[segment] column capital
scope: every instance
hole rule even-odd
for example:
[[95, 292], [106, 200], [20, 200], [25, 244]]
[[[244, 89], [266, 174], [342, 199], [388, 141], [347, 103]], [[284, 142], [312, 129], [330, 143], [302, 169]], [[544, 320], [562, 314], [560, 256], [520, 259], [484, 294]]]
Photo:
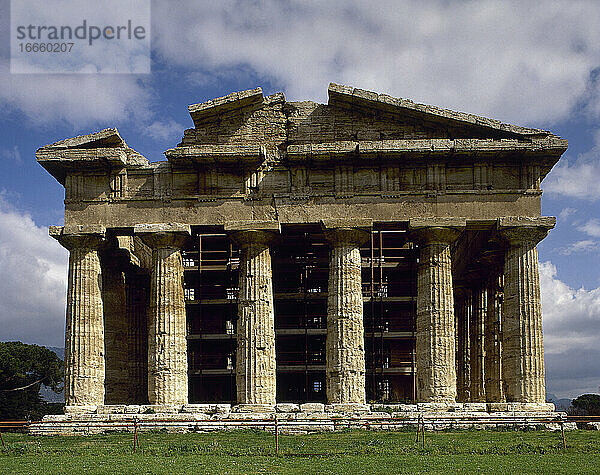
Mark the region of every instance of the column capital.
[[439, 243], [450, 244], [456, 240], [466, 225], [466, 220], [459, 217], [455, 218], [434, 217], [430, 218], [411, 218], [409, 221], [409, 230], [414, 238], [423, 245], [434, 243]]
[[169, 248], [174, 249], [181, 249], [191, 236], [191, 229], [189, 225], [177, 223], [166, 223], [164, 224], [143, 224], [135, 225], [134, 230], [134, 234], [140, 237], [144, 243], [153, 249]]
[[98, 250], [105, 241], [105, 228], [100, 226], [79, 226], [75, 227], [65, 226], [50, 226], [49, 231], [49, 235], [58, 241], [64, 247], [70, 251], [77, 249], [83, 249]]
[[422, 246], [435, 243], [450, 244], [454, 242], [458, 237], [462, 230], [454, 227], [438, 226], [433, 227], [414, 228], [411, 230], [411, 234]]
[[279, 237], [280, 231], [280, 223], [277, 221], [238, 221], [225, 224], [224, 228], [234, 242], [241, 247], [245, 247], [253, 244], [257, 244], [265, 246], [269, 246]]
[[349, 244], [359, 246], [370, 239], [372, 227], [372, 219], [328, 219], [326, 220], [321, 220], [321, 226], [325, 234], [326, 239], [334, 246], [340, 246]]
[[502, 217], [498, 219], [498, 231], [501, 238], [510, 245], [517, 246], [527, 243], [531, 243], [536, 244], [546, 237], [548, 233], [556, 224], [556, 217], [532, 217], [510, 216], [508, 217]]
[[547, 236], [551, 228], [547, 227], [531, 226], [517, 226], [515, 227], [503, 228], [499, 229], [499, 235], [505, 242], [511, 246], [518, 246], [529, 243], [536, 245]]

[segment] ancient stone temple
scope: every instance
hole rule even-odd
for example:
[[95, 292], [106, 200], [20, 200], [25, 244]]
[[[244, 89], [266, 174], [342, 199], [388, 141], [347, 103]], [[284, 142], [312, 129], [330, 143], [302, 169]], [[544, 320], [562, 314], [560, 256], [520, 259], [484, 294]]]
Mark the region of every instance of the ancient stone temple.
[[537, 245], [554, 225], [555, 218], [541, 216], [541, 181], [567, 148], [567, 141], [543, 130], [527, 128], [331, 83], [328, 103], [287, 102], [281, 92], [265, 97], [259, 87], [188, 107], [194, 126], [184, 132], [181, 143], [165, 152], [166, 160], [151, 162], [127, 145], [115, 128], [64, 140], [39, 148], [36, 160], [65, 187], [65, 227], [51, 227], [50, 234], [70, 251], [66, 323], [66, 400], [68, 406], [230, 404], [261, 408], [281, 403], [347, 405], [373, 403], [545, 403], [544, 366]]

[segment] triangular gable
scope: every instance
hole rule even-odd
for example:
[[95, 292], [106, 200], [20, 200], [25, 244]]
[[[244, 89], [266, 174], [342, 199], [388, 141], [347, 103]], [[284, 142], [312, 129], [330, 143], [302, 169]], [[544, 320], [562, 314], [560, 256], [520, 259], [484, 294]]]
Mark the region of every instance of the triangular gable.
[[330, 83], [328, 90], [329, 101], [328, 105], [346, 108], [350, 107], [372, 109], [403, 115], [426, 122], [436, 122], [449, 124], [455, 127], [460, 127], [471, 129], [479, 135], [484, 131], [484, 135], [510, 138], [518, 137], [546, 136], [553, 135], [549, 132], [539, 129], [530, 128], [504, 123], [497, 120], [429, 105], [416, 103], [408, 99], [396, 98], [386, 95], [334, 83]]
[[193, 104], [188, 106], [188, 110], [196, 127], [208, 120], [215, 118], [223, 113], [249, 106], [250, 105], [262, 103], [264, 98], [262, 90], [259, 86], [258, 88], [241, 91], [207, 101], [203, 103]]
[[115, 128], [108, 128], [97, 132], [66, 139], [45, 146], [41, 148], [67, 149], [74, 148], [106, 148], [127, 147], [126, 143], [121, 137], [117, 129]]

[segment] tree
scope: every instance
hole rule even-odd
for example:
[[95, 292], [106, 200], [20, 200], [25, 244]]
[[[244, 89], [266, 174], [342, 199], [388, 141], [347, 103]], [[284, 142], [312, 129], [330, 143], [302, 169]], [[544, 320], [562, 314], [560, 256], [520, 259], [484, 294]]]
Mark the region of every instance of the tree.
[[0, 420], [14, 419], [12, 420], [31, 419], [36, 420], [48, 412], [49, 406], [42, 399], [39, 393], [42, 383], [57, 393], [61, 392], [64, 379], [63, 370], [63, 363], [54, 352], [44, 347], [16, 342], [0, 342]]
[[600, 395], [596, 394], [585, 394], [578, 397], [572, 401], [572, 406], [574, 410], [572, 412], [578, 415], [600, 415]]

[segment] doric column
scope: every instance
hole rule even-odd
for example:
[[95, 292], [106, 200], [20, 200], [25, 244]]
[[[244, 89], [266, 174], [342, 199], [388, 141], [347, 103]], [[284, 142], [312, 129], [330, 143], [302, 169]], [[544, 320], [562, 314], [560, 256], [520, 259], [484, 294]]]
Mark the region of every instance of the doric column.
[[152, 250], [152, 264], [149, 306], [148, 333], [148, 397], [150, 404], [186, 404], [188, 399], [187, 349], [185, 300], [183, 286], [184, 271], [181, 253], [181, 249], [191, 234], [189, 226], [177, 224], [165, 225], [140, 225], [135, 227], [135, 231]]
[[471, 346], [470, 350], [471, 386], [471, 402], [485, 402], [486, 398], [485, 393], [485, 373], [487, 369], [485, 367], [485, 350], [484, 346], [485, 330], [485, 323], [487, 319], [488, 301], [487, 286], [485, 284], [476, 286], [473, 290], [473, 311], [471, 323], [470, 334]]
[[420, 257], [417, 274], [417, 310], [416, 333], [417, 369], [417, 401], [422, 402], [454, 402], [456, 398], [456, 376], [455, 365], [456, 343], [450, 245], [459, 236], [459, 231], [451, 227], [421, 227], [413, 231], [420, 245]]
[[485, 323], [485, 378], [486, 402], [500, 402], [503, 400], [501, 383], [500, 354], [500, 328], [499, 281], [501, 280], [497, 273], [496, 269], [492, 268], [492, 272], [488, 281], [488, 302], [487, 317]]
[[529, 226], [519, 226], [501, 230], [501, 235], [509, 245], [505, 253], [504, 276], [504, 305], [502, 319], [503, 330], [502, 365], [502, 374], [507, 402], [545, 402], [545, 374], [543, 348], [542, 324], [537, 243], [547, 235], [548, 228]]
[[246, 229], [233, 231], [230, 236], [240, 247], [239, 284], [237, 332], [236, 370], [237, 400], [238, 404], [251, 404], [274, 405], [276, 401], [276, 361], [272, 273], [270, 245], [277, 236], [279, 224], [275, 224], [277, 231], [272, 231], [261, 229]]
[[[455, 306], [457, 325], [457, 398], [458, 402], [470, 402], [471, 398], [470, 365], [470, 335], [469, 331], [471, 316], [471, 307], [472, 297], [470, 288], [466, 287], [457, 288], [459, 299], [455, 302]], [[457, 297], [455, 292], [455, 298]]]
[[125, 404], [129, 402], [129, 387], [130, 381], [128, 371], [129, 350], [128, 345], [128, 326], [124, 266], [118, 255], [114, 256], [105, 256], [101, 259], [103, 287], [102, 291], [104, 310], [105, 350], [106, 375], [105, 380], [105, 404]]
[[103, 231], [89, 234], [67, 233], [60, 227], [50, 227], [50, 234], [70, 251], [66, 316], [65, 353], [65, 402], [67, 406], [80, 405], [104, 405], [104, 389], [105, 373], [103, 304], [101, 290], [101, 269], [98, 250], [103, 240]]
[[326, 381], [327, 399], [329, 403], [358, 404], [365, 404], [365, 366], [363, 308], [360, 245], [370, 238], [370, 231], [349, 227], [335, 227], [340, 223], [335, 223], [331, 226], [325, 223], [325, 234], [331, 246], [329, 269], [327, 313], [326, 362]]

